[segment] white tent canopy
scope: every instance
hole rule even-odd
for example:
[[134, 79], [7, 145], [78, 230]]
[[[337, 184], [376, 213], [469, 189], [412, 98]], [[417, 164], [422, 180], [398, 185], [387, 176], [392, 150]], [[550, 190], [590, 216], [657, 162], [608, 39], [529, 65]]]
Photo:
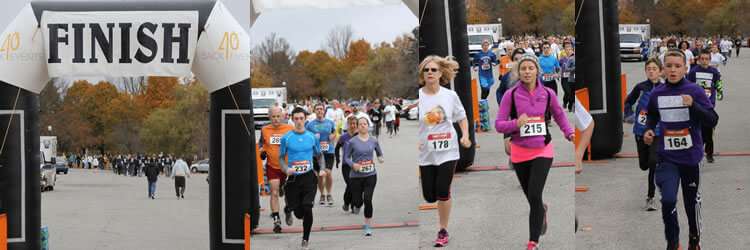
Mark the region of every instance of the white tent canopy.
[[299, 8], [318, 8], [322, 9], [331, 8], [343, 8], [367, 5], [397, 5], [402, 2], [410, 9], [415, 16], [418, 16], [418, 0], [317, 0], [313, 1], [301, 0], [251, 0], [251, 17], [250, 26], [252, 26], [261, 13], [266, 12], [276, 11]]

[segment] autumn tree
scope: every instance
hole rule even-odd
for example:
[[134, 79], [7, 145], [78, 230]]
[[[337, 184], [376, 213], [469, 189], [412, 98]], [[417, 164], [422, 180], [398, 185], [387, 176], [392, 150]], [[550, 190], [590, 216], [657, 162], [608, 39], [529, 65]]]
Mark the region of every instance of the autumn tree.
[[484, 3], [485, 2], [473, 0], [466, 0], [466, 20], [467, 24], [481, 24], [488, 23], [489, 19], [489, 16], [486, 11], [486, 7]]
[[351, 43], [350, 48], [346, 56], [342, 61], [342, 63], [346, 72], [350, 72], [354, 68], [358, 66], [362, 66], [368, 64], [368, 55], [371, 50], [371, 44], [363, 39], [359, 40]]

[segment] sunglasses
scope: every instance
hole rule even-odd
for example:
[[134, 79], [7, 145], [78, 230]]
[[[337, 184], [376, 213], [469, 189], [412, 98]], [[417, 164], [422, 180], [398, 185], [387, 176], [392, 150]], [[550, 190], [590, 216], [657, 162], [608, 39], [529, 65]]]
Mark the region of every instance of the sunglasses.
[[671, 48], [676, 48], [676, 45], [669, 45], [666, 47]]
[[437, 68], [424, 68], [423, 71], [423, 72], [427, 73], [425, 72], [437, 72], [440, 70]]

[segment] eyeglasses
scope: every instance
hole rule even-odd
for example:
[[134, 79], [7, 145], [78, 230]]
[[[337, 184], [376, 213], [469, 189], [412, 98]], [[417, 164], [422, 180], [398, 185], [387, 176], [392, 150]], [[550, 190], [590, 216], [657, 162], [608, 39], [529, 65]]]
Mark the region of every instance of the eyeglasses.
[[424, 68], [423, 71], [423, 72], [427, 73], [425, 72], [437, 72], [440, 70], [437, 68]]
[[671, 48], [676, 48], [676, 45], [669, 45], [666, 47]]

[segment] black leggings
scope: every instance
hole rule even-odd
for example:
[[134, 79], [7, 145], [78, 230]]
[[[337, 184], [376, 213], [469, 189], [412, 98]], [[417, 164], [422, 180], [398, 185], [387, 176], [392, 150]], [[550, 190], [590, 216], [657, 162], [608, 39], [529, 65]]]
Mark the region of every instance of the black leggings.
[[542, 225], [545, 215], [545, 210], [542, 195], [544, 187], [552, 162], [552, 158], [544, 158], [540, 157], [528, 161], [517, 163], [513, 163], [514, 169], [525, 194], [530, 207], [529, 223], [530, 233], [530, 241], [538, 242], [542, 229]]
[[313, 170], [309, 172], [301, 175], [288, 176], [285, 186], [286, 196], [285, 194], [286, 204], [285, 211], [289, 212], [293, 211], [295, 216], [299, 219], [303, 219], [303, 240], [309, 240], [310, 233], [313, 222], [313, 215], [312, 210], [317, 189], [317, 176]]
[[641, 170], [648, 170], [648, 191], [647, 196], [653, 198], [655, 193], [654, 173], [655, 171], [657, 160], [657, 144], [653, 143], [650, 145], [645, 144], [642, 136], [635, 135], [635, 139], [637, 144], [637, 148], [639, 161], [639, 165]]
[[175, 177], [175, 188], [176, 194], [178, 197], [182, 195], [184, 193], [185, 189], [185, 177], [183, 176], [179, 176]]
[[374, 190], [377, 180], [377, 176], [375, 175], [362, 178], [351, 178], [351, 191], [353, 195], [353, 205], [358, 208], [362, 208], [363, 202], [365, 207], [364, 214], [365, 218], [372, 218], [373, 212], [373, 208], [372, 201]]
[[567, 82], [567, 78], [562, 78], [561, 83], [563, 90], [564, 94], [563, 99], [563, 109], [568, 109], [574, 107], [574, 94], [572, 91], [571, 87]]
[[481, 98], [482, 100], [486, 100], [490, 92], [490, 88], [485, 88], [481, 87]]
[[714, 148], [714, 144], [713, 139], [714, 129], [713, 127], [709, 127], [702, 124], [701, 126], [702, 130], [702, 139], [705, 146], [704, 149], [705, 154], [706, 153], [707, 157], [709, 157], [713, 158]]
[[346, 186], [343, 199], [344, 203], [346, 206], [350, 206], [352, 203], [352, 194], [349, 175], [351, 170], [351, 167], [345, 163], [342, 163], [342, 175], [346, 184]]
[[437, 200], [446, 201], [450, 199], [450, 188], [454, 173], [457, 161], [453, 160], [442, 163], [438, 166], [434, 165], [430, 165], [420, 166], [421, 180], [423, 195], [424, 199], [429, 203], [435, 203]]
[[542, 81], [542, 84], [546, 87], [551, 88], [554, 92], [556, 96], [558, 92], [557, 86], [557, 82], [554, 80], [550, 81]]

